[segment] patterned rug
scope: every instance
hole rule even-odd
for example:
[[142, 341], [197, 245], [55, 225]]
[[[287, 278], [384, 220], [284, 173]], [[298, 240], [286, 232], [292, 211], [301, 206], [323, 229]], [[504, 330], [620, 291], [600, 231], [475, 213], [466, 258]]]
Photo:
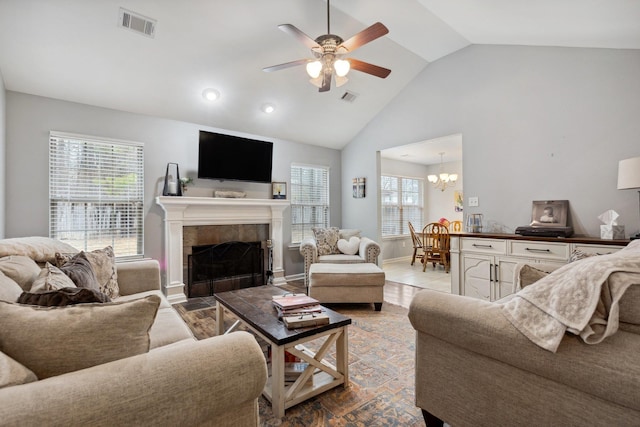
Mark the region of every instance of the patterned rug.
[[[262, 396], [259, 401], [261, 426], [302, 426], [309, 427], [332, 426], [425, 426], [420, 410], [414, 404], [414, 367], [415, 333], [409, 322], [406, 309], [385, 302], [381, 312], [375, 312], [370, 304], [339, 304], [327, 305], [332, 309], [352, 318], [352, 323], [349, 328], [349, 372], [350, 384], [348, 388], [337, 387], [286, 410], [285, 417], [281, 420], [274, 417], [269, 402]], [[178, 310], [199, 340], [215, 334], [215, 308], [182, 307], [178, 305]], [[316, 343], [312, 341], [307, 346], [313, 350]], [[328, 359], [333, 364], [333, 352]]]

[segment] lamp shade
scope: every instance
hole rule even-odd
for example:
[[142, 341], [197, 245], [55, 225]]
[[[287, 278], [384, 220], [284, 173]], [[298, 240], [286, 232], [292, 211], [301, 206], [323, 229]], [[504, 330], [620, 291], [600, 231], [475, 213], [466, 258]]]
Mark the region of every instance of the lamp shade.
[[640, 188], [640, 156], [619, 161], [617, 189], [631, 189]]

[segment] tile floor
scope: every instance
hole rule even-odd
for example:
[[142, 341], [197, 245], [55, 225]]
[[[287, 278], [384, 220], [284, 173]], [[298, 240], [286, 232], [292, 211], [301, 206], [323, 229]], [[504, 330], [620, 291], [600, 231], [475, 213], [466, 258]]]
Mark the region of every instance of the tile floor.
[[396, 259], [388, 261], [383, 261], [382, 268], [384, 271], [387, 280], [427, 289], [431, 289], [449, 293], [451, 292], [451, 273], [445, 273], [443, 266], [436, 265], [435, 270], [431, 264], [427, 266], [426, 271], [422, 272], [422, 266], [418, 261], [412, 267], [410, 264], [410, 258]]

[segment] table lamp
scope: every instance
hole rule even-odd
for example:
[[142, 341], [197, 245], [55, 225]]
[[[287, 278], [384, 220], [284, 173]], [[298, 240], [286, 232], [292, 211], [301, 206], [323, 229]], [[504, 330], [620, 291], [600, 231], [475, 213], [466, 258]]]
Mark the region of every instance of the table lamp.
[[[640, 211], [640, 156], [619, 161], [617, 189], [639, 189], [638, 193], [639, 195], [639, 213]], [[640, 237], [640, 231], [634, 235], [630, 236], [630, 240], [639, 239]]]

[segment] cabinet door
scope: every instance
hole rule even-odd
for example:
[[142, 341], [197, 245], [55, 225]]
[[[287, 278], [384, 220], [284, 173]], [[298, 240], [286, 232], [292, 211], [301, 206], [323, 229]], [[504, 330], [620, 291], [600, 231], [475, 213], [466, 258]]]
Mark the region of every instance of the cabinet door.
[[494, 295], [494, 300], [503, 298], [508, 295], [512, 294], [514, 290], [514, 272], [515, 266], [522, 260], [507, 258], [501, 258], [496, 261], [494, 268], [498, 272], [494, 276], [495, 283], [496, 283]]
[[489, 301], [491, 298], [491, 288], [493, 271], [491, 272], [493, 257], [477, 255], [465, 254], [462, 259], [462, 277], [463, 289], [461, 289], [463, 295], [479, 298]]

